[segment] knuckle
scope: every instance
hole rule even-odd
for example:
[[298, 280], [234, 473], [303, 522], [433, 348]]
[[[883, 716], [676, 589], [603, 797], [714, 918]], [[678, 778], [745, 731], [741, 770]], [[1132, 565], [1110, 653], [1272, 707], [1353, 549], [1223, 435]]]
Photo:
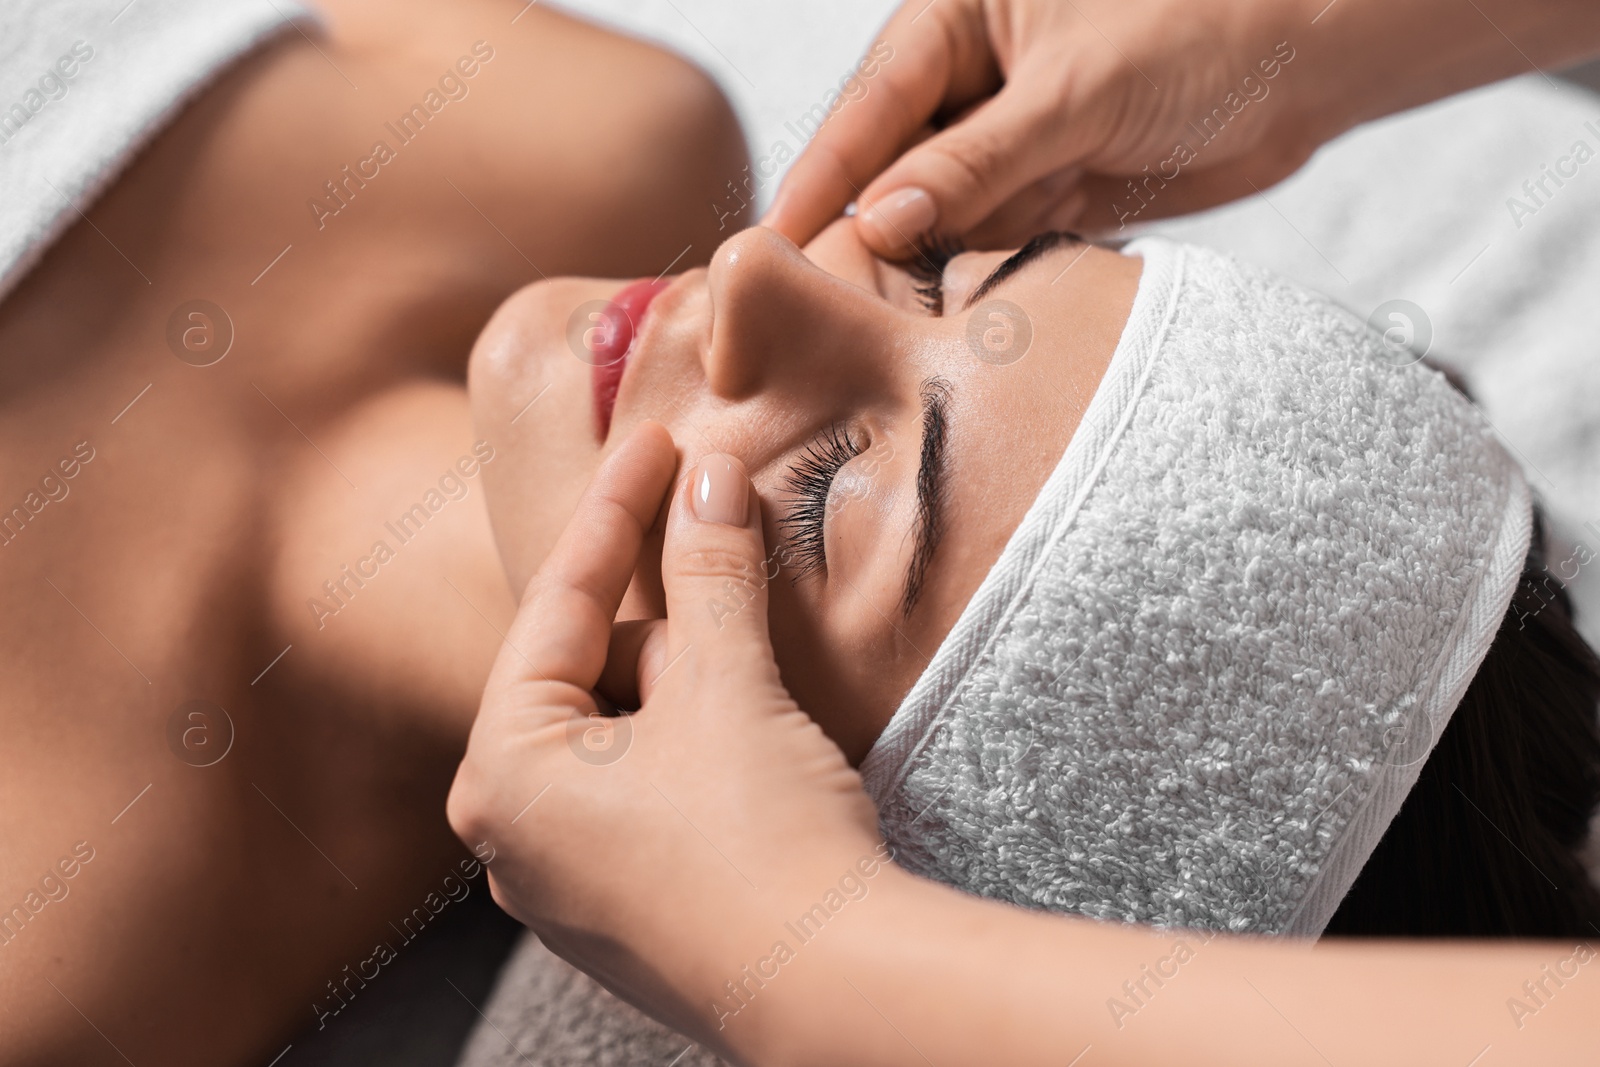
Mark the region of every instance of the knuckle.
[[528, 595], [531, 600], [546, 600], [558, 602], [571, 598], [586, 602], [597, 602], [603, 600], [606, 591], [596, 585], [588, 576], [571, 574], [553, 570], [538, 572], [529, 588]]
[[635, 532], [642, 535], [645, 524], [630, 502], [615, 486], [608, 485], [596, 490], [592, 499], [594, 508], [597, 513], [596, 518], [606, 524], [621, 527], [632, 527]]
[[481, 792], [476, 786], [475, 777], [468, 765], [464, 763], [447, 797], [446, 810], [447, 820], [453, 832], [462, 840], [475, 840], [483, 835], [479, 831], [483, 829], [484, 816]]
[[689, 580], [739, 578], [754, 575], [756, 570], [747, 553], [738, 546], [730, 544], [696, 545], [681, 554], [674, 565], [674, 572], [681, 579]]
[[513, 903], [508, 897], [500, 881], [492, 871], [488, 875], [488, 884], [491, 898], [495, 905], [508, 914], [514, 914]]
[[940, 144], [930, 145], [928, 150], [940, 159], [941, 167], [959, 186], [958, 203], [975, 197], [986, 203], [1000, 184], [1001, 172], [1007, 161], [1007, 151], [992, 134], [973, 131]]

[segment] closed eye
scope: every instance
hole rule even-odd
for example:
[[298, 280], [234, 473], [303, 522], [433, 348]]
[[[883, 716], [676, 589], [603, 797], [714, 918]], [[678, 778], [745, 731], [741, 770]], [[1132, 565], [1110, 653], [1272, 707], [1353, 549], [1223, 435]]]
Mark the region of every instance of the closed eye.
[[793, 553], [797, 577], [818, 570], [826, 571], [825, 518], [833, 484], [840, 470], [863, 451], [863, 447], [838, 423], [831, 425], [809, 444], [790, 467], [785, 486], [791, 510], [777, 521]]
[[963, 244], [958, 239], [935, 237], [918, 246], [917, 255], [907, 269], [920, 302], [935, 317], [942, 317], [944, 302], [944, 272], [950, 260], [965, 250]]
[[[945, 301], [944, 272], [951, 259], [966, 250], [959, 240], [945, 238], [932, 238], [918, 247], [916, 259], [906, 267], [920, 302], [934, 317], [943, 317]], [[1045, 231], [1034, 236], [992, 270], [972, 291], [963, 303], [963, 310], [971, 306], [1001, 283], [1047, 253], [1056, 249], [1085, 243], [1082, 237], [1069, 231]]]

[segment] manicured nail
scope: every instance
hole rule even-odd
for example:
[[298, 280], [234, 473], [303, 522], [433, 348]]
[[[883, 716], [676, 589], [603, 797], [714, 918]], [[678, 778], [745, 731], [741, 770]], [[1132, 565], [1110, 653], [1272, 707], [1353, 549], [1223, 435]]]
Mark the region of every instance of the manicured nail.
[[741, 470], [725, 456], [711, 453], [700, 461], [693, 476], [692, 491], [692, 508], [700, 520], [742, 527], [746, 523], [749, 491], [749, 483]]
[[861, 214], [862, 219], [875, 230], [885, 248], [897, 248], [911, 246], [924, 234], [933, 229], [938, 217], [937, 207], [927, 192], [917, 187], [907, 187], [893, 192], [879, 199]]

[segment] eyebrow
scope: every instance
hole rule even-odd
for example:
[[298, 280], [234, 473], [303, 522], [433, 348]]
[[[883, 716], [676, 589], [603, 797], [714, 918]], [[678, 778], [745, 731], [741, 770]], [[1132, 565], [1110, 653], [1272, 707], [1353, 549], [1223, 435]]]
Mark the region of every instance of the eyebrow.
[[949, 381], [933, 376], [922, 383], [922, 434], [919, 465], [916, 478], [916, 513], [912, 530], [913, 552], [907, 571], [901, 605], [903, 617], [909, 617], [925, 585], [929, 564], [943, 533], [942, 502], [947, 422], [947, 407], [950, 391]]
[[1071, 231], [1046, 231], [1031, 238], [1019, 249], [1000, 263], [971, 293], [964, 302], [962, 310], [966, 310], [990, 293], [994, 288], [1043, 255], [1060, 247], [1066, 247], [1085, 243], [1083, 238]]

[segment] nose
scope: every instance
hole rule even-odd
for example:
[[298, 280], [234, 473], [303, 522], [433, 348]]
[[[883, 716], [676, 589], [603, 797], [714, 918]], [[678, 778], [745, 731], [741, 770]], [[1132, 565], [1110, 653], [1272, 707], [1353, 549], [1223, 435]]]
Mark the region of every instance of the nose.
[[893, 359], [886, 359], [905, 337], [904, 313], [889, 306], [878, 293], [875, 261], [868, 250], [855, 239], [853, 226], [830, 227], [803, 251], [775, 231], [756, 226], [727, 239], [714, 256], [707, 273], [713, 320], [710, 343], [701, 354], [710, 391], [733, 402], [761, 393], [789, 394], [814, 398], [844, 390], [859, 391], [882, 379]]

